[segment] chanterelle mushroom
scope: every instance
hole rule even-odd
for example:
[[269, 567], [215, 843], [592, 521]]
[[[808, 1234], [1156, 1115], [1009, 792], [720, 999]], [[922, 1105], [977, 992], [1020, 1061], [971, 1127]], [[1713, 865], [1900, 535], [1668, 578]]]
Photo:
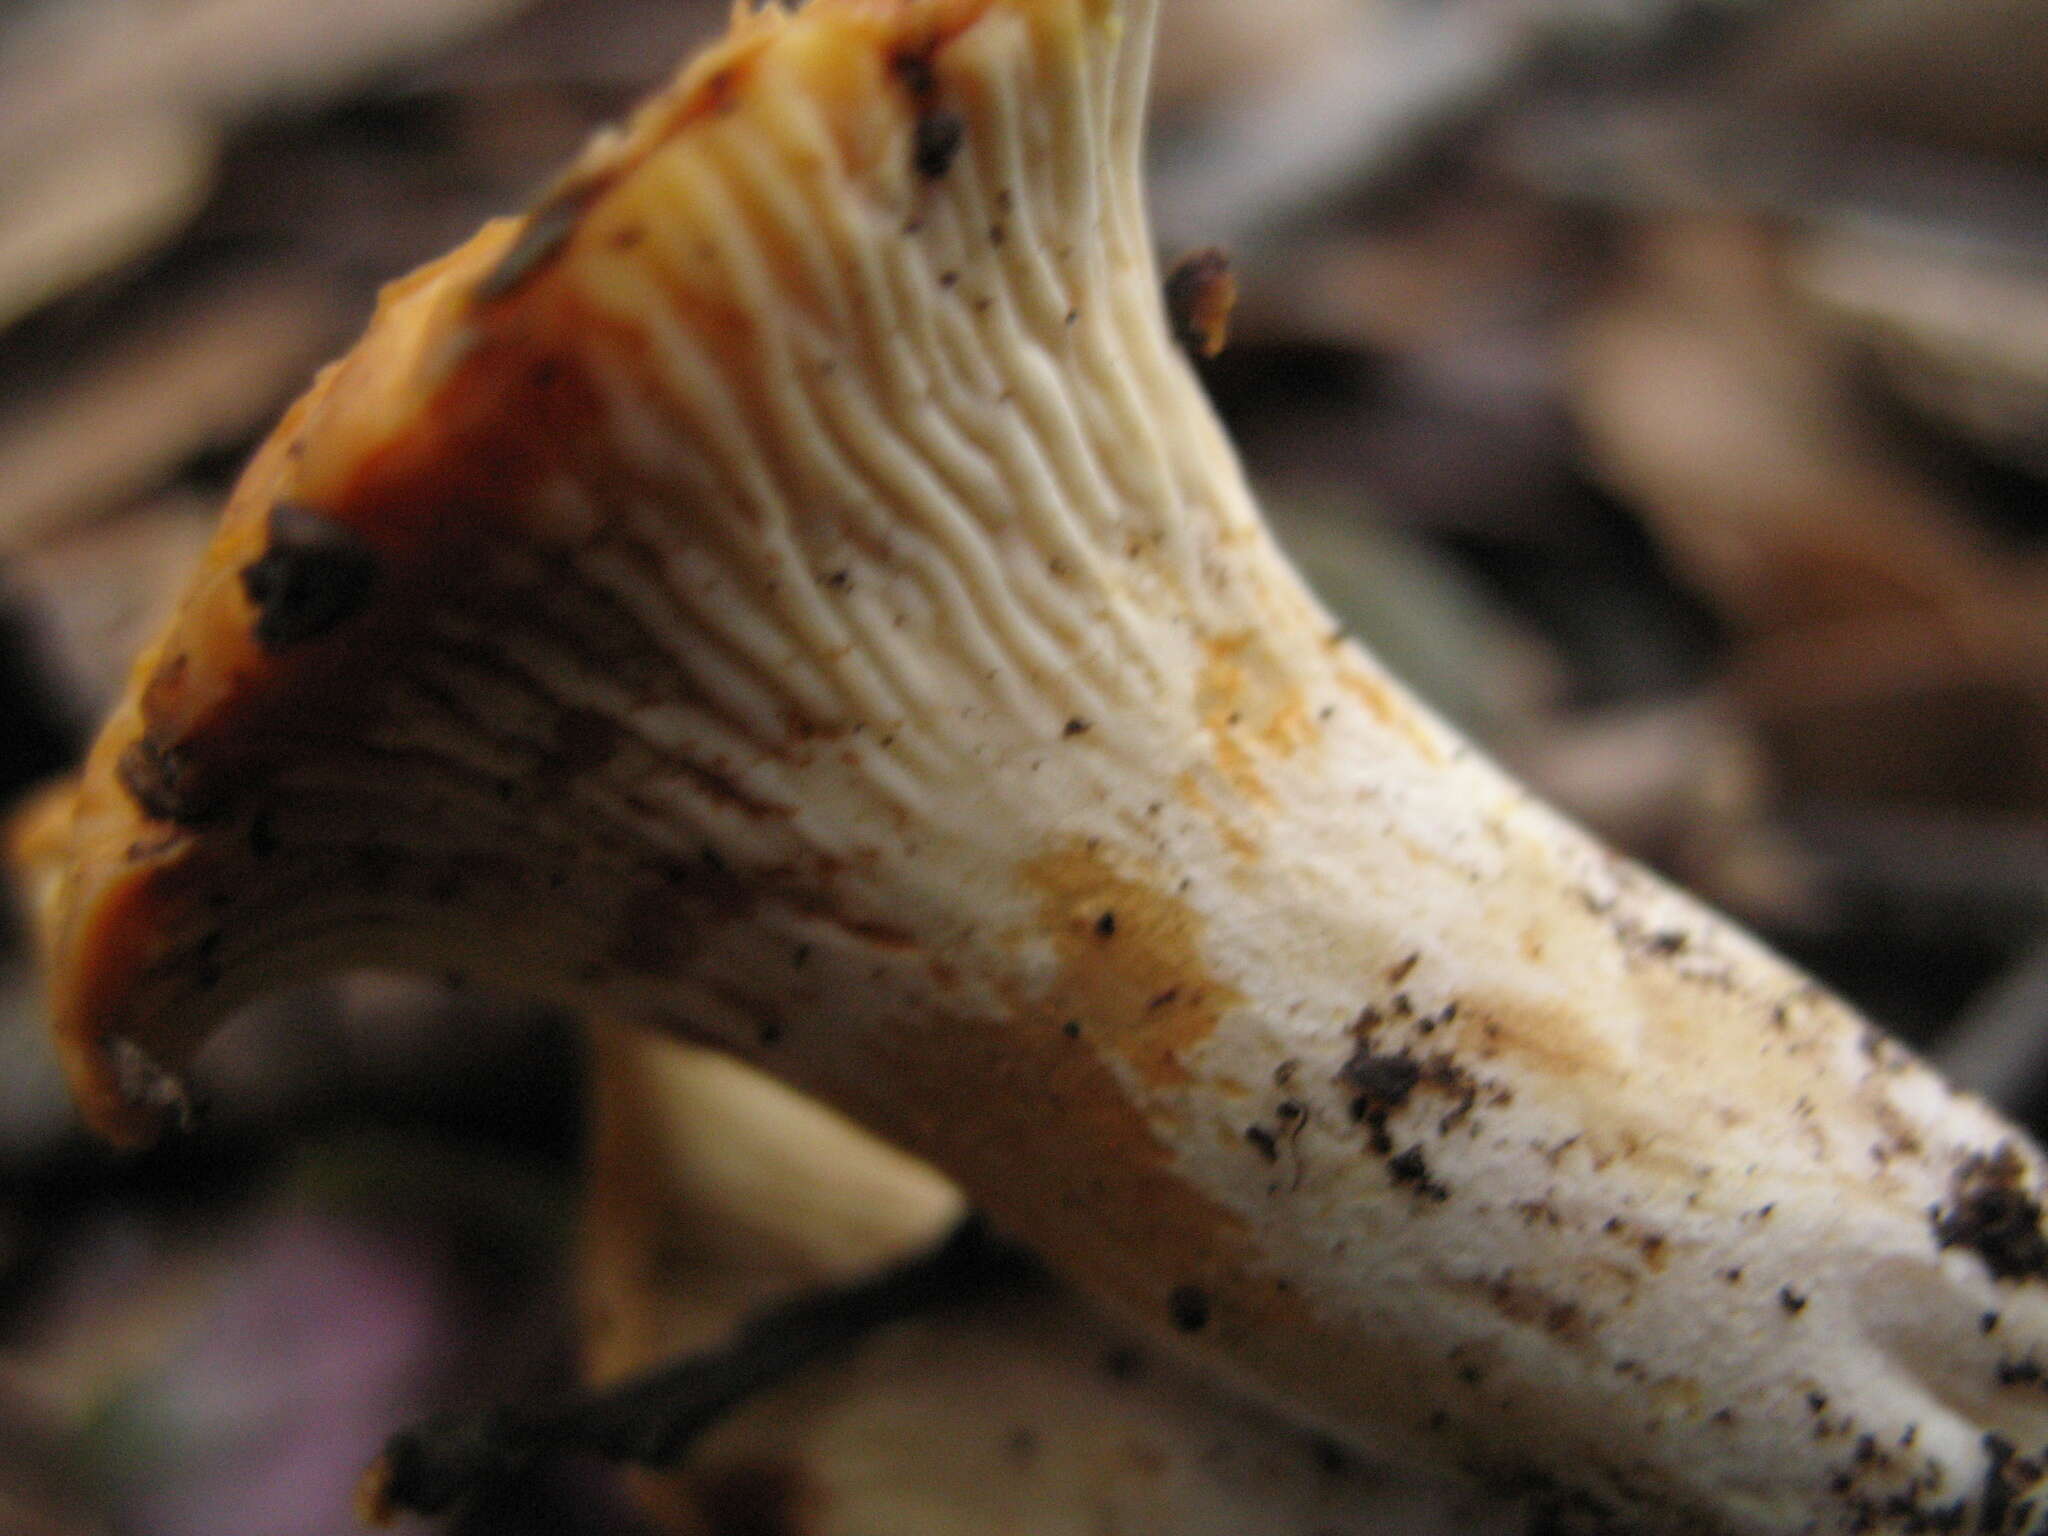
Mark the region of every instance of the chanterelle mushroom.
[[[1486, 1500], [1350, 1456], [1195, 1378], [1076, 1304], [1056, 1286], [1012, 1274], [818, 1361], [787, 1385], [762, 1387], [694, 1444], [679, 1470], [637, 1477], [644, 1503], [678, 1536], [774, 1529], [824, 1536], [914, 1532], [919, 1536], [1246, 1536], [1522, 1536], [1528, 1521], [1512, 1502]], [[634, 1378], [729, 1343], [742, 1318], [804, 1286], [857, 1279], [933, 1245], [959, 1213], [957, 1193], [931, 1172], [756, 1073], [711, 1052], [603, 1025], [592, 1029], [593, 1115], [581, 1271], [588, 1366], [599, 1381]], [[787, 1524], [733, 1512], [734, 1496], [767, 1491], [796, 1512]]]
[[1737, 931], [1594, 845], [1480, 760], [1333, 628], [1270, 542], [1163, 314], [1137, 172], [1153, 0], [817, 0], [801, 13], [748, 15], [622, 132], [598, 142], [541, 205], [390, 289], [365, 339], [296, 406], [239, 485], [209, 559], [94, 752], [75, 806], [70, 871], [48, 901], [57, 1021], [84, 1104], [117, 1137], [147, 1131], [153, 1062], [175, 1067], [236, 1001], [307, 968], [368, 961], [463, 969], [729, 1047], [938, 1164], [1067, 1274], [1268, 1398], [1345, 1436], [1402, 1432], [1588, 1520], [1676, 1531], [2018, 1530], [2032, 1517], [2048, 1438], [2048, 1261], [2036, 1150]]

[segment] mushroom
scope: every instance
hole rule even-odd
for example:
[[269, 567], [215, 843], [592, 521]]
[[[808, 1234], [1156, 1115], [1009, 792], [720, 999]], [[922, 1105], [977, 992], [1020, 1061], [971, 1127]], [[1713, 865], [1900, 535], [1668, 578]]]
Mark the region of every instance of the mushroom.
[[[1102, 1318], [1042, 1275], [1017, 1276], [902, 1320], [784, 1385], [755, 1392], [699, 1440], [677, 1469], [639, 1476], [644, 1502], [678, 1533], [785, 1526], [739, 1509], [787, 1509], [788, 1528], [828, 1536], [914, 1529], [929, 1536], [1120, 1531], [1228, 1536], [1254, 1529], [1278, 1536], [1519, 1535], [1527, 1521], [1517, 1508], [1358, 1458], [1214, 1387]], [[961, 1209], [951, 1185], [822, 1108], [726, 1057], [600, 1021], [593, 1030], [592, 1117], [581, 1285], [590, 1373], [598, 1384], [637, 1383], [731, 1340], [749, 1317], [810, 1285], [852, 1282], [930, 1246]]]
[[244, 999], [307, 970], [371, 963], [463, 972], [726, 1049], [935, 1164], [1067, 1278], [1228, 1380], [1342, 1439], [1432, 1450], [1589, 1525], [1687, 1533], [2022, 1528], [2048, 1448], [2048, 1252], [2035, 1147], [1755, 942], [1538, 805], [1340, 636], [1272, 543], [1165, 315], [1142, 204], [1139, 137], [1155, 0], [816, 0], [802, 11], [749, 13], [538, 204], [387, 290], [367, 334], [289, 413], [236, 488], [214, 546], [94, 750], [69, 811], [68, 868], [43, 901], [56, 1028], [82, 1105], [110, 1136], [143, 1138], [207, 1029]]

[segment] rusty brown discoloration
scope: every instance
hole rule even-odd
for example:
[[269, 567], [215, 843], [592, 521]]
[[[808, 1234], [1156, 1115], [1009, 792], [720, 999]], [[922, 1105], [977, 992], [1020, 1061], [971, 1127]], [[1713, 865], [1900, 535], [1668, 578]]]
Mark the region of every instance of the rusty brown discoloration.
[[1585, 1017], [1564, 1004], [1544, 1006], [1521, 999], [1510, 1001], [1475, 992], [1463, 997], [1455, 1032], [1469, 1044], [1469, 1055], [1481, 1063], [1504, 1059], [1530, 1063], [1538, 1076], [1556, 1083], [1583, 1083], [1589, 1092], [1599, 1092], [1620, 1079], [1626, 1067], [1606, 1041], [1596, 1038]]
[[1965, 1247], [1977, 1254], [1995, 1278], [2011, 1282], [2048, 1276], [2048, 1235], [2043, 1235], [2043, 1205], [2030, 1187], [2029, 1173], [2015, 1148], [2006, 1142], [1989, 1153], [1971, 1153], [1956, 1168], [1947, 1203], [1931, 1212], [1934, 1236], [1939, 1248]]
[[1197, 707], [1217, 771], [1240, 797], [1258, 806], [1270, 806], [1274, 799], [1261, 771], [1261, 757], [1280, 759], [1293, 755], [1313, 739], [1316, 724], [1293, 672], [1254, 634], [1240, 633], [1207, 640], [1205, 663], [1197, 681]]
[[1184, 771], [1176, 778], [1174, 787], [1177, 798], [1213, 828], [1217, 837], [1232, 855], [1247, 865], [1256, 863], [1262, 855], [1262, 845], [1237, 818], [1224, 813], [1193, 771]]
[[1403, 739], [1425, 763], [1440, 764], [1444, 761], [1444, 751], [1435, 736], [1425, 728], [1415, 706], [1398, 697], [1394, 687], [1363, 664], [1355, 654], [1347, 650], [1338, 653], [1337, 684], [1362, 705], [1378, 725]]
[[1238, 296], [1237, 282], [1227, 253], [1215, 246], [1187, 253], [1174, 264], [1165, 281], [1164, 292], [1169, 319], [1176, 339], [1191, 358], [1212, 359], [1227, 345], [1229, 321]]
[[[1163, 1273], [1202, 1292], [1213, 1305], [1202, 1339], [1224, 1348], [1247, 1339], [1321, 1336], [1296, 1299], [1250, 1281], [1254, 1247], [1243, 1220], [1181, 1174], [1166, 1128], [1150, 1116], [1093, 1025], [1073, 1036], [1041, 1012], [1042, 998], [1018, 996], [1010, 1022], [922, 1016], [899, 1033], [877, 1040], [856, 1081], [810, 1084], [908, 1150], [947, 1168], [1001, 1229], [1033, 1243], [1056, 1239], [1068, 1268], [1164, 1328], [1172, 1321], [1154, 1276]], [[1018, 1148], [1050, 1142], [1087, 1155], [1019, 1161]], [[969, 1080], [979, 1085], [973, 1106], [961, 1102], [956, 1085]], [[899, 1088], [877, 1101], [872, 1085], [886, 1081]]]
[[[1211, 1304], [1206, 1324], [1187, 1341], [1217, 1359], [1254, 1346], [1306, 1384], [1305, 1404], [1371, 1402], [1391, 1417], [1421, 1423], [1430, 1387], [1418, 1358], [1323, 1315], [1297, 1293], [1270, 1284], [1246, 1222], [1181, 1172], [1170, 1121], [1150, 1115], [1093, 1023], [1071, 1038], [1036, 996], [1018, 996], [1012, 1021], [922, 1017], [900, 1035], [878, 1043], [879, 1059], [862, 1065], [860, 1085], [810, 1084], [909, 1150], [947, 1168], [1001, 1229], [1037, 1245], [1057, 1241], [1065, 1271], [1162, 1329], [1172, 1325], [1170, 1299], [1155, 1276], [1198, 1289]], [[862, 1085], [883, 1080], [924, 1090], [896, 1092], [885, 1104], [863, 1097]], [[1057, 1144], [1076, 1155], [1019, 1160], [1019, 1146]], [[948, 1087], [963, 1081], [978, 1085], [971, 1109]]]
[[1148, 1088], [1178, 1087], [1194, 1080], [1187, 1059], [1216, 1028], [1223, 1012], [1241, 1000], [1238, 991], [1212, 974], [1201, 950], [1202, 920], [1184, 901], [1123, 870], [1098, 846], [1078, 839], [1025, 863], [1023, 881], [1040, 899], [1041, 932], [1051, 936], [1061, 967], [1043, 1007], [1049, 1018], [1082, 1020], [1091, 1035], [1127, 1062]]

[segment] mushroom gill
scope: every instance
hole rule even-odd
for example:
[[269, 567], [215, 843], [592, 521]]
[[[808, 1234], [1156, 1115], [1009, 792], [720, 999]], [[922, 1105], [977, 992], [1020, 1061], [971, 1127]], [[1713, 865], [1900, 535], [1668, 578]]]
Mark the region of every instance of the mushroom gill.
[[296, 404], [240, 482], [208, 558], [96, 746], [62, 827], [38, 831], [53, 1013], [81, 1102], [111, 1136], [145, 1137], [174, 1074], [226, 1011], [284, 978], [355, 963], [454, 969], [726, 1048], [935, 1163], [1071, 1279], [1247, 1389], [1341, 1436], [1425, 1445], [1594, 1527], [1751, 1532], [2022, 1528], [2048, 1444], [2048, 1398], [2003, 1365], [2048, 1358], [2038, 1153], [1743, 934], [1592, 843], [1474, 754], [1333, 627], [1272, 544], [1164, 315], [1138, 169], [1154, 0], [815, 0], [801, 11], [751, 13], [526, 213], [389, 289], [364, 339]]

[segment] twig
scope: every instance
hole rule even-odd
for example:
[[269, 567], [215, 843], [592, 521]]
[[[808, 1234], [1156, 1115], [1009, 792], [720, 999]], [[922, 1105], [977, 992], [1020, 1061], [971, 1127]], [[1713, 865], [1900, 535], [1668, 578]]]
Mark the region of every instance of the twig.
[[398, 1512], [439, 1515], [488, 1485], [511, 1478], [545, 1455], [579, 1452], [642, 1466], [672, 1466], [698, 1437], [743, 1402], [821, 1360], [844, 1351], [888, 1323], [994, 1286], [1014, 1284], [1035, 1272], [1028, 1256], [992, 1237], [978, 1217], [969, 1216], [933, 1249], [875, 1276], [836, 1288], [801, 1295], [748, 1319], [728, 1344], [599, 1391], [577, 1393], [550, 1405], [498, 1405], [479, 1411], [442, 1415], [392, 1436], [358, 1491], [358, 1512], [370, 1524], [387, 1525]]

